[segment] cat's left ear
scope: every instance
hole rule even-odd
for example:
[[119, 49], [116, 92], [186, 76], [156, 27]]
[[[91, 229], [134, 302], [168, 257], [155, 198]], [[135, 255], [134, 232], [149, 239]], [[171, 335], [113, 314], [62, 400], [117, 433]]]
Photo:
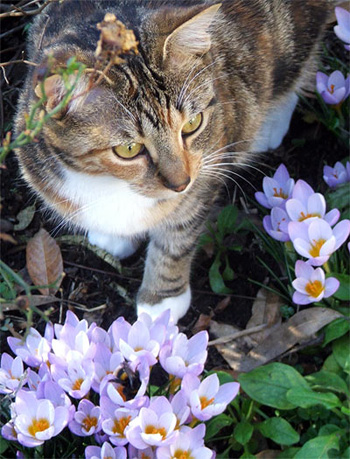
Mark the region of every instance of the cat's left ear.
[[169, 35], [165, 41], [163, 49], [163, 62], [166, 62], [170, 60], [176, 60], [205, 54], [211, 49], [211, 36], [209, 32], [209, 28], [217, 17], [217, 13], [221, 6], [221, 2], [206, 9], [193, 17], [178, 27]]

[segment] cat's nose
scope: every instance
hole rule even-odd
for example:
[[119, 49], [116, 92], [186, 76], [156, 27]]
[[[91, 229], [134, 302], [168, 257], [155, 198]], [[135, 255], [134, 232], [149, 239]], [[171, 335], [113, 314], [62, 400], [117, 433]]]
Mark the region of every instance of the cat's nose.
[[191, 179], [188, 175], [185, 180], [181, 183], [175, 183], [165, 179], [163, 179], [163, 182], [164, 186], [176, 192], [181, 192], [185, 190], [189, 184], [191, 180]]

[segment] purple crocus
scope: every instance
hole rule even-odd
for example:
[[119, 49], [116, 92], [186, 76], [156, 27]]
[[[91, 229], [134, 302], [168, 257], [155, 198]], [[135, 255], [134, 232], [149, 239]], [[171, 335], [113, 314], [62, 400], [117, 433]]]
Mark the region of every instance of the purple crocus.
[[273, 238], [279, 241], [285, 242], [290, 240], [288, 232], [288, 224], [290, 220], [286, 212], [282, 208], [278, 207], [274, 207], [271, 211], [271, 215], [265, 216], [263, 219], [263, 225], [266, 232]]
[[184, 426], [181, 430], [177, 439], [170, 445], [161, 447], [157, 449], [157, 459], [187, 458], [200, 459], [212, 459], [213, 455], [213, 451], [204, 446], [205, 424], [201, 424], [192, 429], [190, 427]]
[[178, 434], [178, 431], [175, 430], [177, 419], [173, 412], [171, 404], [165, 396], [152, 398], [148, 408], [143, 407], [140, 411], [139, 416], [130, 422], [130, 427], [126, 432], [126, 436], [129, 442], [137, 449], [144, 449], [150, 446], [158, 446], [167, 445], [173, 442]]
[[27, 373], [24, 373], [24, 368], [22, 359], [18, 356], [15, 358], [4, 352], [1, 356], [0, 381], [0, 394], [12, 394], [22, 385], [26, 383], [27, 379]]
[[16, 414], [14, 418], [14, 427], [17, 433], [17, 438], [18, 442], [25, 446], [34, 447], [41, 445], [47, 440], [59, 434], [68, 423], [69, 416], [69, 412], [68, 408], [63, 406], [55, 407], [51, 401], [44, 399], [38, 400], [34, 392], [20, 390], [17, 395], [14, 405], [14, 410]]
[[21, 357], [23, 361], [28, 365], [32, 367], [38, 367], [44, 362], [48, 362], [48, 355], [51, 349], [51, 344], [46, 338], [41, 336], [39, 332], [33, 328], [30, 328], [29, 333], [25, 340], [13, 337], [8, 337], [7, 340], [9, 345], [11, 349], [16, 355]]
[[154, 459], [156, 458], [156, 454], [152, 448], [150, 447], [140, 450], [129, 444], [128, 449], [128, 458], [133, 459]]
[[128, 443], [126, 436], [127, 429], [129, 428], [131, 421], [137, 417], [140, 411], [136, 410], [131, 410], [127, 408], [119, 407], [114, 404], [108, 403], [108, 398], [102, 396], [101, 403], [101, 408], [103, 411], [103, 417], [105, 418], [102, 423], [102, 427], [104, 432], [109, 436], [109, 441], [115, 445], [122, 446]]
[[186, 393], [193, 416], [199, 420], [205, 421], [223, 412], [227, 406], [237, 395], [240, 387], [239, 383], [233, 382], [220, 385], [218, 376], [214, 373], [207, 377], [201, 382], [198, 378], [190, 374], [185, 375], [182, 381], [182, 388]]
[[125, 448], [120, 446], [115, 448], [107, 442], [104, 442], [102, 447], [96, 446], [87, 446], [85, 449], [85, 458], [88, 459], [127, 459], [127, 453]]
[[323, 173], [323, 178], [329, 187], [335, 188], [344, 183], [350, 180], [350, 162], [348, 161], [345, 167], [342, 163], [338, 161], [333, 167], [327, 166], [329, 165], [324, 166]]
[[263, 206], [270, 209], [274, 207], [281, 207], [290, 196], [292, 192], [294, 185], [294, 179], [290, 178], [288, 171], [282, 163], [277, 169], [275, 173], [272, 178], [268, 177], [264, 177], [263, 182], [263, 192], [256, 192], [255, 195], [256, 200]]
[[350, 92], [350, 79], [349, 75], [346, 79], [340, 71], [336, 70], [329, 76], [319, 71], [316, 75], [316, 88], [318, 92], [326, 103], [332, 105], [337, 105], [343, 102], [348, 96]]
[[338, 38], [343, 41], [347, 45], [344, 45], [345, 49], [350, 50], [350, 12], [345, 9], [340, 7], [336, 7], [335, 10], [335, 14], [337, 19], [338, 25], [334, 26], [334, 31]]
[[93, 360], [94, 366], [94, 371], [93, 378], [92, 387], [95, 391], [99, 393], [101, 384], [104, 384], [104, 379], [111, 379], [113, 376], [113, 372], [124, 362], [124, 358], [120, 352], [116, 352], [112, 353], [106, 345], [102, 343], [98, 343], [96, 346], [96, 352]]
[[319, 193], [315, 193], [311, 186], [302, 180], [298, 180], [295, 185], [291, 198], [286, 203], [286, 211], [291, 221], [303, 221], [309, 224], [314, 220], [319, 218], [323, 219], [332, 226], [336, 224], [340, 217], [340, 213], [338, 209], [334, 209], [326, 213], [326, 202], [323, 195]]
[[100, 407], [96, 406], [89, 400], [84, 399], [80, 401], [80, 402], [74, 415], [74, 419], [69, 422], [68, 427], [72, 433], [78, 436], [87, 436], [92, 435], [100, 430], [101, 426], [100, 411]]
[[308, 224], [304, 222], [290, 222], [288, 226], [289, 234], [297, 253], [306, 258], [308, 258], [308, 264], [315, 266], [320, 266], [328, 261], [329, 257], [345, 242], [350, 232], [350, 220], [343, 220], [340, 222], [332, 229], [330, 225], [325, 220], [317, 219]]
[[197, 376], [202, 373], [207, 356], [208, 333], [205, 331], [201, 331], [189, 339], [184, 333], [179, 333], [174, 340], [172, 344], [164, 345], [160, 352], [159, 360], [163, 368], [171, 375], [181, 378], [187, 373], [191, 373]]
[[190, 409], [187, 403], [187, 397], [185, 391], [181, 389], [174, 396], [171, 401], [171, 405], [174, 413], [177, 419], [176, 428], [178, 428], [188, 421], [190, 417]]
[[333, 295], [339, 287], [340, 283], [336, 278], [330, 277], [326, 279], [324, 271], [320, 268], [315, 269], [308, 264], [300, 260], [296, 261], [295, 269], [296, 279], [291, 283], [296, 290], [293, 295], [293, 303], [303, 305], [321, 301], [323, 298], [327, 298]]

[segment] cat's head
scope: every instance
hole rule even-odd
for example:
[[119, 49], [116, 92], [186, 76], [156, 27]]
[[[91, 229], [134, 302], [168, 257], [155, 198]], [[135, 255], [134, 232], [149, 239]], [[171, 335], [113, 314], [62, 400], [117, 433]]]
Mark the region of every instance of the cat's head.
[[[212, 56], [214, 44], [211, 31], [219, 21], [221, 4], [207, 8], [197, 7], [175, 11], [165, 8], [161, 11], [150, 14], [141, 25], [139, 32], [140, 50], [138, 55], [128, 57], [123, 64], [112, 67], [95, 87], [89, 88], [91, 72], [84, 71], [74, 91], [73, 97], [64, 111], [51, 119], [44, 127], [43, 134], [47, 145], [60, 152], [60, 160], [69, 168], [92, 175], [112, 175], [129, 183], [134, 191], [144, 196], [160, 199], [176, 197], [182, 192], [188, 191], [197, 180], [204, 156], [219, 146], [224, 134], [222, 113], [216, 105], [216, 86], [221, 84], [213, 77], [213, 67], [219, 65]], [[46, 111], [52, 110], [66, 94], [61, 76], [53, 74], [45, 80]], [[88, 64], [93, 55], [88, 53], [82, 57]], [[37, 98], [41, 95], [39, 85], [35, 89]]]

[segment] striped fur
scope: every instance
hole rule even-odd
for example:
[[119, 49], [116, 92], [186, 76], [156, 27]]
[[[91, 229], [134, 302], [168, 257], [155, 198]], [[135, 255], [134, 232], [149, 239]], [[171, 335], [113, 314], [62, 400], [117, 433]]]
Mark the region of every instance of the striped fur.
[[[176, 320], [187, 311], [190, 299], [189, 287], [190, 269], [197, 241], [208, 213], [220, 190], [220, 179], [229, 173], [228, 161], [237, 167], [248, 162], [252, 152], [277, 146], [285, 133], [295, 104], [295, 92], [308, 82], [331, 2], [324, 0], [224, 0], [220, 3], [213, 0], [66, 0], [52, 4], [34, 21], [29, 40], [29, 58], [42, 66], [50, 54], [62, 66], [72, 55], [92, 69], [95, 62], [94, 53], [99, 36], [96, 24], [102, 21], [106, 12], [114, 13], [127, 27], [133, 30], [139, 42], [139, 55], [127, 57], [123, 64], [112, 67], [98, 86], [85, 93], [90, 75], [83, 75], [76, 91], [76, 97], [65, 113], [50, 120], [39, 135], [38, 142], [21, 148], [17, 152], [24, 178], [65, 221], [90, 232], [92, 241], [115, 241], [118, 248], [122, 240], [128, 240], [128, 248], [136, 246], [136, 240], [147, 235], [150, 239], [143, 281], [138, 297], [139, 311], [160, 311], [170, 305]], [[24, 129], [24, 116], [38, 100], [35, 92], [36, 70], [30, 69], [19, 103], [16, 124], [17, 133]], [[112, 148], [126, 142], [144, 143], [145, 152], [130, 161], [115, 156]], [[202, 125], [193, 135], [181, 136], [182, 127], [199, 112], [203, 114]], [[58, 89], [53, 87], [53, 94], [59, 98]], [[47, 83], [58, 84], [55, 78]], [[277, 129], [276, 120], [283, 120]]]

